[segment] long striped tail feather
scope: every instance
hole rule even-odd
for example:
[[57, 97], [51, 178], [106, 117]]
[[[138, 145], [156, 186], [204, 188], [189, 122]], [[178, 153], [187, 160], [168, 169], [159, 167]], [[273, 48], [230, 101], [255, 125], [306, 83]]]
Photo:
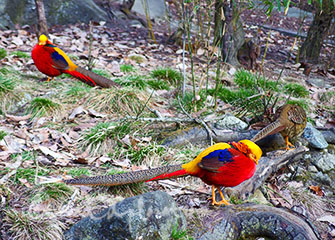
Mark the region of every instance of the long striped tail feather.
[[256, 142], [266, 137], [266, 136], [274, 134], [279, 132], [286, 128], [283, 126], [279, 120], [276, 120], [276, 121], [268, 125], [257, 133], [251, 140], [252, 142]]

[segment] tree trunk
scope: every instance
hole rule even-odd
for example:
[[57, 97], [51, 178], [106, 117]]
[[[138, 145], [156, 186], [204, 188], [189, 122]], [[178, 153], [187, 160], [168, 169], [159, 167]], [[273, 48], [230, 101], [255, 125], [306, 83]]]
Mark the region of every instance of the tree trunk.
[[323, 3], [322, 10], [318, 1], [315, 1], [315, 4], [317, 4], [317, 10], [314, 16], [313, 22], [308, 31], [307, 37], [301, 47], [299, 57], [299, 62], [310, 63], [317, 64], [319, 59], [320, 52], [323, 44], [323, 42], [328, 35], [328, 33], [331, 23], [331, 21], [334, 16], [334, 8], [332, 4], [331, 0], [324, 0]]
[[39, 37], [42, 34], [44, 34], [48, 36], [49, 33], [48, 32], [47, 20], [45, 15], [45, 11], [44, 4], [43, 0], [35, 0], [36, 9], [37, 15], [38, 26], [37, 33]]
[[233, 2], [228, 3], [227, 1], [220, 0], [216, 0], [215, 5], [215, 35], [214, 37], [216, 46], [220, 46], [222, 50], [222, 57], [223, 61], [236, 66], [240, 66], [240, 65], [237, 59], [237, 53], [243, 44], [245, 40], [245, 35], [239, 13], [237, 8], [233, 6]]

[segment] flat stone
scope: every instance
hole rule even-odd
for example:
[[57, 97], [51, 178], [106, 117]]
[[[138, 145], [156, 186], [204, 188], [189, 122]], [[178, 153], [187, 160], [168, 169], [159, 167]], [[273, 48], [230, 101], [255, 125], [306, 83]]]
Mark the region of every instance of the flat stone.
[[304, 131], [303, 136], [308, 142], [311, 147], [319, 149], [324, 149], [328, 147], [328, 144], [321, 132], [314, 128], [311, 123], [308, 122]]
[[221, 129], [239, 130], [243, 130], [247, 128], [248, 126], [248, 124], [239, 119], [232, 115], [226, 114], [223, 119], [219, 120], [216, 124], [216, 128]]

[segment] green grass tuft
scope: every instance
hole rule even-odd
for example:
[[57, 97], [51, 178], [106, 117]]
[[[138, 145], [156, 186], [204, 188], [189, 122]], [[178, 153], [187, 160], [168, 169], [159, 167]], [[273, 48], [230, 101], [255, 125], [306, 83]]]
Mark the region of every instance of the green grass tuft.
[[309, 103], [305, 100], [291, 100], [287, 101], [287, 104], [299, 105], [301, 107], [306, 111], [308, 112], [309, 110]]
[[4, 48], [0, 48], [0, 59], [2, 59], [6, 57], [7, 55], [7, 53], [5, 49]]
[[16, 86], [15, 81], [10, 78], [6, 77], [2, 74], [0, 74], [0, 95], [8, 93], [13, 91], [15, 87]]
[[71, 169], [66, 173], [72, 176], [73, 178], [75, 177], [79, 177], [83, 175], [88, 176], [90, 176], [91, 175], [91, 171], [89, 169], [83, 168], [73, 168]]
[[101, 69], [94, 69], [91, 71], [99, 75], [100, 75], [109, 79], [111, 78], [111, 76], [108, 71]]
[[309, 96], [309, 91], [303, 86], [297, 83], [289, 83], [284, 86], [285, 93], [286, 93], [294, 97], [301, 98], [303, 98]]
[[158, 79], [166, 80], [172, 85], [176, 86], [182, 79], [182, 74], [176, 70], [174, 70], [170, 68], [159, 68], [155, 70], [154, 69], [151, 73], [151, 76]]
[[47, 114], [51, 114], [57, 112], [61, 107], [61, 105], [47, 98], [38, 97], [36, 98], [35, 98], [31, 101], [29, 111], [33, 116], [34, 117], [41, 117]]
[[7, 228], [10, 234], [12, 239], [18, 239], [22, 240], [29, 239], [43, 239], [48, 240], [59, 239], [63, 239], [63, 230], [65, 229], [65, 225], [60, 221], [56, 219], [56, 216], [49, 214], [36, 214], [28, 212], [18, 211], [14, 209], [7, 210], [3, 210], [5, 215], [2, 220], [2, 224]]
[[21, 179], [25, 179], [30, 183], [34, 183], [36, 174], [37, 172], [37, 176], [47, 176], [49, 173], [49, 171], [44, 169], [39, 169], [38, 173], [35, 168], [19, 168], [18, 170], [17, 168], [16, 176], [15, 174], [14, 181], [17, 183], [21, 182], [18, 180]]
[[20, 51], [15, 51], [10, 54], [20, 58], [30, 58], [30, 55], [28, 53]]
[[0, 131], [0, 141], [4, 139], [5, 136], [7, 136], [7, 133], [5, 131], [1, 130]]
[[120, 65], [120, 68], [121, 72], [127, 73], [134, 72], [135, 70], [134, 66], [127, 64], [122, 64], [124, 65]]
[[147, 87], [147, 80], [145, 76], [135, 75], [133, 76], [127, 76], [122, 78], [116, 79], [115, 78], [115, 82], [116, 82], [123, 86], [135, 87], [139, 89], [143, 89]]
[[52, 201], [56, 202], [60, 202], [65, 199], [70, 197], [73, 191], [72, 190], [69, 186], [63, 183], [55, 183], [51, 184], [43, 184], [42, 187], [39, 186], [37, 194], [33, 197], [33, 199], [39, 202], [52, 200]]
[[164, 80], [160, 79], [149, 79], [147, 82], [148, 86], [153, 89], [156, 90], [169, 90], [170, 87], [169, 86], [168, 82]]
[[65, 93], [70, 96], [75, 97], [81, 97], [83, 96], [90, 91], [91, 87], [88, 87], [88, 85], [83, 83], [79, 81], [77, 81], [74, 86], [70, 86], [66, 92]]

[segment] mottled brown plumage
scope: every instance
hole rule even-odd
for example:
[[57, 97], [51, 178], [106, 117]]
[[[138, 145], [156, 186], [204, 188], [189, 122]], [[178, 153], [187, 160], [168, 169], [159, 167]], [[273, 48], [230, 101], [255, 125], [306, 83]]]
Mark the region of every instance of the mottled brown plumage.
[[303, 108], [297, 105], [287, 104], [277, 109], [275, 116], [275, 121], [267, 126], [255, 135], [250, 141], [256, 142], [260, 140], [269, 135], [274, 134], [279, 132], [282, 135], [286, 142], [286, 150], [290, 149], [290, 146], [293, 147], [295, 146], [288, 141], [293, 140], [302, 134], [304, 130], [307, 123], [306, 113]]
[[176, 165], [170, 165], [156, 168], [137, 171], [122, 173], [118, 174], [101, 176], [89, 177], [70, 179], [66, 180], [62, 180], [64, 183], [72, 185], [93, 185], [113, 186], [141, 182], [146, 181], [159, 175], [166, 173], [166, 174], [174, 172], [182, 169], [182, 164]]

